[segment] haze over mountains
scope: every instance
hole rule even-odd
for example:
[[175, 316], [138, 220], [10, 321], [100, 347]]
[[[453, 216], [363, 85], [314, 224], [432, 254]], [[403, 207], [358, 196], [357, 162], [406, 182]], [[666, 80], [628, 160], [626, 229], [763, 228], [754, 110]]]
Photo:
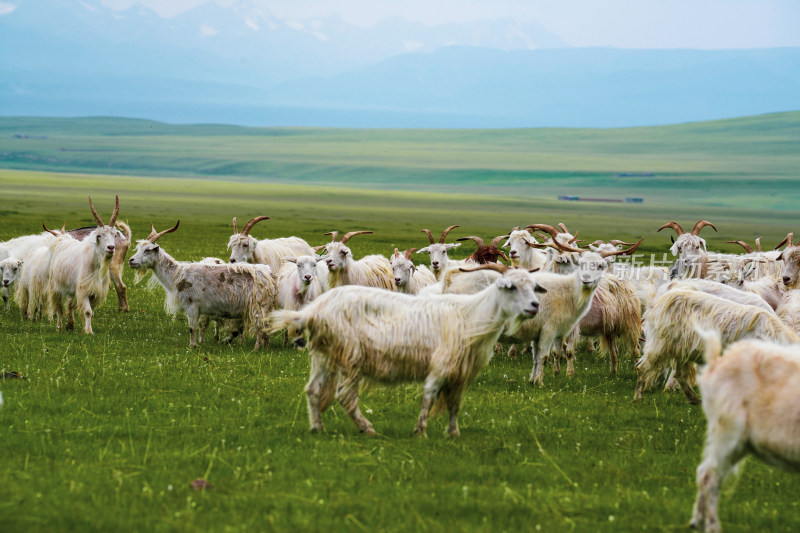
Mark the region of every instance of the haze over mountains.
[[140, 117], [180, 123], [220, 122], [250, 125], [298, 125], [372, 127], [508, 127], [563, 126], [609, 127], [683, 122], [800, 109], [800, 48], [733, 50], [633, 50], [571, 47], [540, 26], [508, 20], [429, 26], [397, 18], [387, 19], [372, 28], [360, 28], [335, 17], [302, 21], [280, 19], [252, 0], [241, 0], [226, 8], [212, 2], [167, 19], [142, 6], [116, 12], [93, 0], [25, 0], [0, 18], [0, 115], [107, 115]]

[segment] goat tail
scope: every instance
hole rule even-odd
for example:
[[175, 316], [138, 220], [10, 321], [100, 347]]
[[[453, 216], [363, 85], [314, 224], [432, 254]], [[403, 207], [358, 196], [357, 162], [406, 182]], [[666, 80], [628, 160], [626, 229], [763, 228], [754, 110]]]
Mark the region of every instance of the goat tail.
[[707, 365], [713, 365], [715, 361], [719, 358], [722, 352], [722, 343], [720, 335], [717, 331], [703, 329], [699, 327], [695, 327], [696, 332], [704, 342], [705, 346], [704, 358]]

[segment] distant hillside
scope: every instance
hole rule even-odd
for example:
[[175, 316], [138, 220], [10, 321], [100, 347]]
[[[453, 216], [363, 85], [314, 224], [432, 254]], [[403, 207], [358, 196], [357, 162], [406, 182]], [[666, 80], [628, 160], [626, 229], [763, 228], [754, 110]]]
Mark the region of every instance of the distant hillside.
[[651, 127], [611, 129], [573, 129], [565, 128], [457, 130], [274, 128], [255, 128], [221, 125], [173, 125], [145, 120], [106, 118], [65, 119], [0, 117], [0, 168], [82, 173], [174, 177], [205, 177], [210, 179], [412, 190], [484, 193], [514, 197], [555, 198], [562, 195], [608, 198], [642, 197], [647, 204], [746, 207], [798, 212], [800, 195], [800, 111], [707, 122]]

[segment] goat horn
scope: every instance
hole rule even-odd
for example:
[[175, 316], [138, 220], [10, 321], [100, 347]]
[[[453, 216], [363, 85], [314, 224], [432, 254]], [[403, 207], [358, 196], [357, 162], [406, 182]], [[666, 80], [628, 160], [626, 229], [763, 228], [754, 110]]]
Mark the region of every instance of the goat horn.
[[[602, 240], [599, 239], [590, 244], [592, 244], [594, 246], [599, 246], [606, 243]], [[613, 244], [613, 241], [610, 242]]]
[[266, 216], [257, 216], [249, 221], [242, 229], [241, 234], [244, 235], [248, 235], [253, 226], [260, 221], [270, 219], [270, 217]]
[[486, 263], [473, 268], [468, 269], [461, 267], [458, 269], [462, 272], [473, 272], [487, 269], [492, 270], [503, 274], [511, 268], [506, 265], [501, 263]]
[[787, 234], [787, 236], [775, 247], [775, 251], [781, 248], [784, 244], [788, 244], [788, 248], [793, 246], [793, 232], [791, 232]]
[[563, 233], [570, 233], [566, 226], [563, 223], [559, 222], [558, 225], [562, 230]]
[[426, 233], [429, 238], [430, 242], [430, 244], [435, 244], [435, 241], [433, 236], [429, 229], [423, 229], [420, 231]]
[[351, 238], [356, 235], [363, 234], [371, 234], [374, 232], [370, 231], [356, 231], [352, 232], [349, 232], [342, 236], [340, 240], [341, 243], [344, 244]]
[[711, 223], [705, 220], [701, 220], [696, 223], [691, 232], [691, 235], [698, 235], [701, 230], [706, 226], [708, 226], [712, 227], [715, 231], [716, 232], [717, 230], [715, 226]]
[[682, 226], [675, 221], [671, 221], [661, 226], [656, 232], [659, 232], [663, 229], [668, 228], [672, 228], [678, 236], [682, 235], [686, 233]]
[[[445, 229], [441, 235], [439, 241], [439, 243], [444, 243], [445, 240], [448, 234], [451, 230], [455, 228], [460, 227], [459, 225], [452, 225]], [[430, 243], [433, 244], [433, 241]]]
[[558, 239], [554, 239], [554, 243], [561, 251], [572, 252], [582, 253], [588, 251], [578, 247], [574, 247], [570, 244], [561, 243]]
[[416, 248], [412, 248], [410, 249], [409, 249], [404, 252], [404, 256], [406, 260], [410, 260], [410, 256], [418, 249]]
[[755, 239], [756, 251], [760, 253], [761, 251], [762, 253], [761, 244], [761, 237], [759, 237]]
[[579, 230], [578, 230], [573, 237], [569, 242], [570, 244], [574, 243], [578, 240], [578, 236]]
[[516, 226], [514, 227], [513, 227], [509, 233], [516, 231], [518, 231], [520, 228], [520, 226]]
[[530, 228], [544, 231], [550, 235], [554, 241], [559, 232], [555, 227], [549, 225], [543, 224], [533, 224], [526, 227], [526, 229], [530, 229]]
[[479, 247], [481, 246], [485, 246], [484, 240], [479, 237], [475, 236], [470, 236], [466, 237], [458, 238], [457, 241], [473, 240]]
[[551, 238], [544, 234], [540, 232], [537, 232], [536, 235], [540, 237], [543, 241], [547, 241], [547, 240], [551, 239]]
[[633, 253], [643, 242], [643, 237], [639, 241], [629, 248], [624, 250], [606, 251], [600, 252], [600, 255], [605, 258], [606, 257], [620, 255], [629, 255]]
[[629, 243], [619, 240], [614, 239], [614, 240], [609, 241], [610, 243], [611, 244], [616, 246], [619, 245], [628, 246], [632, 246], [636, 243]]
[[498, 247], [498, 243], [499, 244], [501, 240], [506, 239], [510, 237], [510, 235], [501, 235], [501, 236], [494, 237], [490, 243], [490, 246]]
[[175, 225], [171, 228], [157, 233], [152, 223], [151, 224], [151, 232], [149, 236], [145, 239], [151, 243], [155, 243], [159, 238], [168, 233], [174, 232], [178, 229], [180, 221], [178, 220]]
[[398, 248], [395, 248], [394, 251], [394, 258], [399, 258], [400, 253], [399, 252]]
[[552, 248], [559, 249], [552, 243], [554, 242], [538, 243], [534, 243], [526, 242], [530, 247], [537, 248], [537, 249]]
[[747, 253], [753, 253], [753, 249], [750, 245], [745, 242], [741, 240], [736, 240], [732, 241], [725, 241], [728, 243], [734, 244], [738, 244], [744, 248]]
[[115, 207], [108, 225], [113, 228], [115, 224], [118, 216], [120, 206], [119, 202], [119, 198], [118, 195], [115, 195]]
[[336, 240], [338, 236], [338, 231], [335, 230], [330, 232], [324, 233], [324, 235], [331, 235], [332, 237], [331, 242], [336, 242]]
[[89, 197], [89, 202], [90, 208], [92, 212], [96, 222], [99, 227], [105, 226], [102, 220], [93, 205], [92, 200], [90, 194]]
[[506, 255], [503, 251], [498, 249], [499, 254], [506, 262], [510, 262], [509, 258]]
[[[56, 231], [48, 229], [46, 226], [44, 220], [42, 223], [42, 228], [43, 226], [44, 230], [57, 237], [59, 236], [59, 235]], [[65, 226], [64, 227], [65, 229]]]
[[313, 249], [315, 253], [318, 253], [320, 249], [324, 249], [326, 245], [320, 245], [318, 246], [314, 246]]
[[237, 217], [233, 217], [232, 221], [233, 227], [233, 235], [238, 234], [237, 223]]

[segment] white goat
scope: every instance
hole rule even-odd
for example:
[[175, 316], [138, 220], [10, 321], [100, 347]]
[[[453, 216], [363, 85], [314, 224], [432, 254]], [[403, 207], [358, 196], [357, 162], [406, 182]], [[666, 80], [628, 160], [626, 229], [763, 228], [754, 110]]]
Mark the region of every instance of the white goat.
[[675, 370], [674, 376], [690, 403], [696, 404], [700, 401], [691, 385], [694, 370], [693, 365], [702, 361], [703, 353], [703, 342], [696, 332], [696, 327], [719, 332], [725, 344], [748, 337], [753, 337], [788, 343], [800, 342], [800, 337], [782, 323], [774, 313], [759, 307], [743, 305], [709, 294], [689, 289], [669, 290], [656, 299], [646, 313], [644, 329], [646, 339], [642, 356], [637, 364], [638, 382], [634, 399], [641, 400], [643, 391], [670, 366]]
[[430, 257], [431, 270], [435, 276], [437, 280], [441, 280], [441, 275], [451, 267], [450, 263], [454, 263], [454, 265], [462, 266], [465, 261], [451, 261], [448, 256], [448, 251], [461, 245], [461, 243], [446, 243], [444, 242], [448, 234], [451, 230], [461, 226], [453, 225], [445, 229], [442, 233], [438, 242], [435, 242], [432, 234], [429, 229], [423, 229], [422, 232], [426, 233], [430, 241], [430, 245], [420, 249], [415, 253], [428, 253]]
[[[508, 269], [495, 283], [474, 295], [413, 296], [362, 287], [341, 287], [330, 290], [299, 311], [278, 311], [270, 315], [274, 331], [285, 327], [307, 334], [311, 366], [310, 380], [306, 386], [311, 431], [323, 430], [321, 415], [335, 396], [362, 433], [375, 434], [371, 424], [361, 413], [358, 406], [359, 384], [363, 376], [383, 382], [425, 381], [422, 408], [414, 432], [426, 436], [428, 416], [445, 407], [449, 410], [448, 434], [459, 436], [457, 417], [465, 390], [491, 359], [493, 347], [507, 321], [518, 316], [531, 316], [538, 311], [539, 301], [535, 292], [543, 292], [524, 270]], [[508, 268], [501, 265], [484, 265], [489, 268]]]
[[278, 275], [278, 298], [281, 308], [291, 310], [298, 310], [316, 298], [324, 291], [317, 275], [317, 263], [325, 259], [321, 256], [304, 255], [297, 258], [286, 258], [287, 263], [283, 265]]
[[436, 279], [434, 275], [426, 266], [422, 265], [416, 267], [409, 257], [417, 248], [412, 248], [401, 253], [395, 247], [394, 255], [390, 261], [390, 265], [393, 271], [395, 285], [398, 291], [408, 294], [418, 294], [421, 289], [436, 283]]
[[268, 343], [267, 326], [267, 314], [277, 307], [277, 288], [269, 265], [234, 264], [212, 265], [178, 262], [154, 243], [163, 235], [177, 230], [179, 222], [174, 227], [157, 233], [151, 224], [151, 232], [147, 239], [138, 241], [135, 253], [129, 260], [129, 265], [135, 269], [151, 269], [157, 282], [163, 287], [166, 293], [165, 308], [172, 315], [179, 311], [186, 315], [190, 330], [190, 347], [197, 347], [196, 338], [200, 317], [204, 315], [214, 319], [242, 319], [246, 330], [254, 332], [256, 339], [255, 350]]
[[709, 278], [709, 257], [706, 242], [703, 238], [699, 237], [699, 232], [708, 225], [717, 231], [716, 227], [711, 223], [705, 220], [700, 220], [694, 226], [690, 233], [686, 233], [679, 223], [672, 221], [659, 227], [658, 232], [666, 228], [672, 228], [678, 236], [674, 241], [670, 250], [673, 255], [678, 256], [677, 273], [680, 277]]
[[2, 295], [5, 310], [9, 310], [9, 302], [11, 291], [20, 274], [20, 269], [23, 264], [23, 260], [12, 257], [10, 257], [0, 261], [0, 278], [2, 281], [2, 286], [0, 289], [0, 295]]
[[800, 245], [793, 246], [790, 238], [789, 245], [782, 253], [780, 258], [784, 263], [781, 279], [784, 286], [787, 290], [795, 290], [800, 289]]
[[547, 254], [541, 250], [534, 247], [538, 242], [527, 228], [520, 230], [518, 226], [513, 228], [509, 234], [507, 241], [501, 246], [504, 248], [509, 248], [508, 256], [513, 266], [529, 269], [540, 269], [544, 268], [547, 258]]
[[254, 263], [270, 265], [273, 273], [277, 274], [283, 265], [283, 259], [288, 258], [294, 258], [303, 255], [314, 255], [314, 251], [305, 240], [298, 237], [293, 237], [257, 240], [249, 234], [253, 226], [260, 221], [269, 219], [271, 217], [259, 216], [252, 219], [238, 233], [236, 217], [233, 218], [233, 234], [229, 240], [228, 247], [231, 251], [230, 263]]
[[761, 308], [772, 313], [774, 312], [773, 308], [762, 298], [756, 294], [735, 288], [733, 286], [710, 280], [691, 278], [681, 280], [675, 280], [666, 284], [659, 289], [658, 296], [668, 291], [684, 289], [695, 290], [713, 295], [743, 305], [749, 305]]
[[771, 465], [792, 471], [800, 471], [800, 437], [797, 430], [797, 421], [800, 417], [800, 345], [784, 346], [770, 342], [755, 340], [744, 340], [729, 345], [722, 354], [722, 341], [714, 332], [702, 332], [705, 339], [705, 357], [707, 364], [698, 378], [702, 399], [702, 406], [708, 421], [707, 432], [702, 461], [697, 469], [698, 490], [691, 521], [691, 527], [708, 532], [718, 532], [721, 528], [717, 510], [721, 484], [740, 461], [750, 454]]
[[325, 253], [324, 257], [328, 270], [328, 278], [327, 283], [329, 288], [333, 288], [346, 285], [357, 285], [395, 290], [394, 277], [389, 260], [380, 255], [369, 255], [362, 258], [357, 261], [353, 260], [352, 251], [345, 245], [351, 237], [361, 234], [371, 234], [371, 231], [362, 231], [348, 232], [337, 242], [338, 231], [324, 233], [332, 236], [332, 241], [324, 246]]
[[80, 241], [70, 236], [56, 239], [51, 248], [52, 256], [50, 260], [47, 291], [49, 315], [52, 311], [58, 318], [58, 327], [68, 331], [74, 329], [74, 310], [80, 312], [84, 322], [84, 334], [93, 334], [91, 323], [94, 309], [104, 302], [110, 286], [109, 268], [115, 252], [115, 241], [123, 236], [115, 227], [119, 206], [118, 196], [108, 225], [105, 225], [95, 209], [89, 196], [90, 208], [97, 224], [96, 228]]

